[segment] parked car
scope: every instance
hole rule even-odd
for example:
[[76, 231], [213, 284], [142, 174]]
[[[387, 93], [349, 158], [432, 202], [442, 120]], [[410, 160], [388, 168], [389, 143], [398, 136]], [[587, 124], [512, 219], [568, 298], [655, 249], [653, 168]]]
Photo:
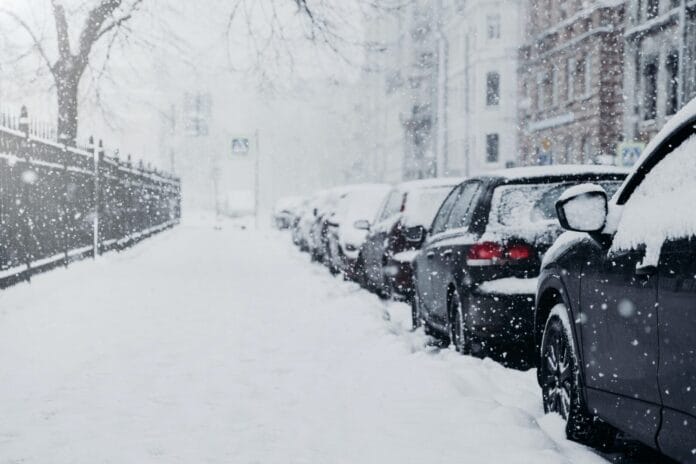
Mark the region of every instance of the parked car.
[[312, 228], [316, 220], [318, 200], [317, 195], [314, 195], [305, 202], [293, 229], [293, 240], [299, 247], [302, 252], [310, 252], [310, 245]]
[[512, 342], [514, 348], [532, 352], [534, 299], [541, 258], [562, 231], [556, 217], [555, 202], [568, 187], [590, 181], [595, 182], [610, 191], [616, 190], [626, 175], [626, 169], [596, 166], [554, 166], [507, 169], [467, 180], [452, 191], [444, 201], [434, 220], [425, 244], [415, 260], [415, 289], [412, 307], [414, 327], [424, 323], [427, 331], [451, 343], [461, 352], [483, 353], [501, 347], [507, 349]]
[[348, 188], [344, 187], [337, 187], [320, 192], [314, 212], [314, 219], [311, 225], [309, 236], [309, 250], [313, 261], [325, 262], [329, 255], [328, 230], [330, 221], [336, 213], [336, 209], [340, 201], [348, 192]]
[[278, 200], [275, 205], [273, 213], [273, 223], [276, 228], [282, 230], [291, 228], [295, 221], [298, 210], [303, 200], [301, 197], [285, 197]]
[[327, 234], [329, 246], [327, 265], [333, 274], [341, 272], [349, 279], [355, 280], [360, 278], [363, 274], [363, 269], [358, 261], [361, 248], [371, 224], [390, 190], [390, 186], [385, 184], [370, 184], [349, 187], [349, 191], [340, 200], [335, 214], [329, 222], [329, 229]]
[[382, 206], [360, 250], [360, 259], [364, 268], [363, 283], [369, 289], [383, 296], [409, 301], [413, 291], [412, 262], [416, 252], [423, 244], [424, 230], [430, 227], [434, 217], [443, 201], [453, 188], [463, 181], [459, 178], [440, 178], [407, 182], [400, 184], [393, 189]]
[[291, 226], [292, 238], [294, 244], [302, 250], [306, 248], [305, 238], [303, 237], [302, 222], [304, 218], [311, 213], [311, 198], [305, 198], [298, 207], [293, 223]]
[[570, 231], [559, 239], [544, 259], [539, 280], [535, 316], [535, 332], [540, 351], [538, 378], [546, 411], [559, 413], [566, 421], [566, 432], [569, 438], [594, 446], [606, 446], [611, 443], [617, 429], [680, 462], [696, 464], [696, 213], [696, 103], [695, 99], [673, 118], [647, 147], [631, 174], [610, 203], [611, 193], [598, 185], [584, 185], [568, 191], [557, 202], [558, 215], [564, 228]]

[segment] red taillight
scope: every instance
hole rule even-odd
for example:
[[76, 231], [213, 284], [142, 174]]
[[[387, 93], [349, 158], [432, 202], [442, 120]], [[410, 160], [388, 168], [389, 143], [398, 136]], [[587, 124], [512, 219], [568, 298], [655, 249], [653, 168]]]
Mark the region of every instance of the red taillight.
[[502, 261], [516, 261], [530, 259], [533, 255], [533, 249], [528, 244], [513, 244], [506, 247], [502, 245], [492, 242], [484, 242], [472, 245], [469, 249], [467, 256], [467, 264], [471, 266], [486, 266], [500, 263]]
[[507, 247], [505, 254], [508, 259], [513, 260], [522, 260], [531, 258], [533, 254], [533, 251], [529, 245], [525, 244], [515, 244]]
[[502, 259], [503, 255], [503, 249], [501, 245], [491, 242], [482, 242], [484, 243], [473, 244], [469, 249], [467, 257], [467, 261], [487, 261], [491, 262]]

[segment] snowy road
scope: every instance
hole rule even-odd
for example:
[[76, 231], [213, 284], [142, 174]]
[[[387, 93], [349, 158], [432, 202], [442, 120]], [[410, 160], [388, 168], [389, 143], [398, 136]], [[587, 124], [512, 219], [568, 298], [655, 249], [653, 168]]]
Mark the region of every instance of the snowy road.
[[408, 332], [409, 309], [403, 304], [385, 304], [351, 284], [333, 278], [290, 246], [287, 236], [272, 232], [260, 235], [227, 227], [219, 231], [203, 225], [179, 227], [128, 251], [36, 277], [31, 285], [19, 285], [0, 294], [0, 463], [353, 463], [522, 463], [605, 462], [594, 453], [562, 439], [559, 421], [543, 416], [534, 374], [508, 370], [489, 360], [483, 361], [426, 346], [424, 334]]

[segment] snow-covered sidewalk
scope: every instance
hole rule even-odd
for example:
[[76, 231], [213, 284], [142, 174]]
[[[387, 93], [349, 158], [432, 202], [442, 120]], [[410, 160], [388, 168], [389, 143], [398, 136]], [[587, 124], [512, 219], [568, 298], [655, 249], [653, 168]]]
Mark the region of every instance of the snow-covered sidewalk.
[[353, 285], [333, 277], [291, 247], [287, 234], [242, 231], [228, 225], [221, 230], [203, 225], [180, 227], [126, 251], [36, 277], [31, 285], [21, 284], [0, 294], [0, 463], [222, 463], [297, 464], [476, 463], [591, 463], [604, 461], [589, 450], [563, 440], [559, 420], [544, 416], [533, 372], [516, 372], [494, 363], [428, 347], [424, 334], [408, 332], [409, 312], [407, 305], [382, 302]]

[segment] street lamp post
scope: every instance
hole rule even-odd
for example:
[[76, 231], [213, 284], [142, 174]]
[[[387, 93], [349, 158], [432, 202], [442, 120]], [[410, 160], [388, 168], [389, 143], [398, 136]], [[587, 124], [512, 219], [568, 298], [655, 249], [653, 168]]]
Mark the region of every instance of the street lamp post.
[[254, 198], [255, 226], [258, 231], [260, 224], [260, 157], [261, 157], [260, 150], [259, 132], [258, 128], [255, 132], [255, 175]]

